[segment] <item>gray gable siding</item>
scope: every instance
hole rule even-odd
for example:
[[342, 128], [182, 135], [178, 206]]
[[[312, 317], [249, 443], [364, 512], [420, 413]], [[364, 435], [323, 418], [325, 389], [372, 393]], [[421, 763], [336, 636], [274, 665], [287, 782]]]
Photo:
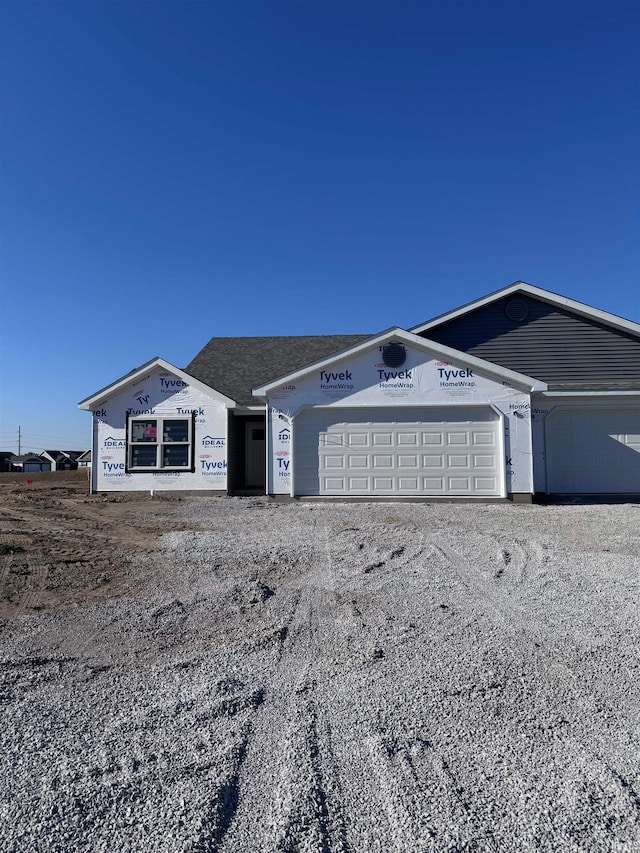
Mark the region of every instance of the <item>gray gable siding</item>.
[[252, 396], [252, 389], [368, 339], [372, 335], [329, 335], [323, 336], [243, 337], [214, 338], [198, 353], [184, 370], [192, 376], [234, 400], [240, 405], [259, 405], [259, 399]]
[[[421, 333], [424, 337], [557, 386], [590, 383], [618, 382], [636, 384], [640, 381], [640, 338], [555, 306], [523, 293], [515, 293]], [[504, 309], [512, 299], [523, 300], [528, 306], [528, 317], [520, 322], [509, 319]]]

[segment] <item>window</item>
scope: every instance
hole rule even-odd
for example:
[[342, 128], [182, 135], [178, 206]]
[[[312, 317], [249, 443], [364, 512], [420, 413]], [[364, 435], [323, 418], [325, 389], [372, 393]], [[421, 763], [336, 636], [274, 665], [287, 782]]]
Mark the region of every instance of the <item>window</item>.
[[129, 419], [127, 433], [127, 468], [128, 472], [166, 470], [193, 470], [193, 418], [145, 417]]

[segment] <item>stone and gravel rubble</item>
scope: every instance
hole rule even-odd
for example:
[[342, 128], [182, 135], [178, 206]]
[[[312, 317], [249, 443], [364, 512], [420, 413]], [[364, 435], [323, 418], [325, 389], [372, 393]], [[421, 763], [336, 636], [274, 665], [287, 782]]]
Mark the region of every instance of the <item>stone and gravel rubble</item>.
[[126, 563], [130, 581], [124, 593], [71, 608], [21, 611], [0, 622], [0, 850], [10, 853], [33, 851], [268, 853], [418, 853], [434, 851], [640, 851], [640, 663], [639, 654], [640, 507], [637, 503], [599, 504], [576, 501], [546, 506], [501, 504], [271, 503], [261, 498], [188, 498], [166, 511], [154, 549], [114, 552], [112, 559]]

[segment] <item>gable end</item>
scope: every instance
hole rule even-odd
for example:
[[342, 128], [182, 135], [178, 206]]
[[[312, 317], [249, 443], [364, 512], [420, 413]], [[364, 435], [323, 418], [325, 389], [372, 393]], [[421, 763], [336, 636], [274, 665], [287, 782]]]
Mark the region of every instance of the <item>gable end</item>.
[[551, 304], [522, 292], [516, 292], [425, 331], [421, 336], [552, 384], [563, 383], [605, 382], [614, 379], [640, 382], [640, 338]]

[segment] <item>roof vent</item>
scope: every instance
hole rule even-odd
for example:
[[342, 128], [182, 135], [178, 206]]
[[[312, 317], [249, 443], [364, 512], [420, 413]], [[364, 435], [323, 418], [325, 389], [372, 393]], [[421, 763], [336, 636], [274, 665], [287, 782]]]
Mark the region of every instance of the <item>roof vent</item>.
[[521, 322], [525, 320], [529, 313], [529, 308], [526, 302], [522, 299], [514, 298], [507, 303], [505, 307], [505, 315], [511, 320], [515, 322]]
[[400, 343], [390, 343], [382, 348], [382, 356], [384, 364], [388, 367], [393, 368], [400, 367], [406, 360], [406, 350]]

